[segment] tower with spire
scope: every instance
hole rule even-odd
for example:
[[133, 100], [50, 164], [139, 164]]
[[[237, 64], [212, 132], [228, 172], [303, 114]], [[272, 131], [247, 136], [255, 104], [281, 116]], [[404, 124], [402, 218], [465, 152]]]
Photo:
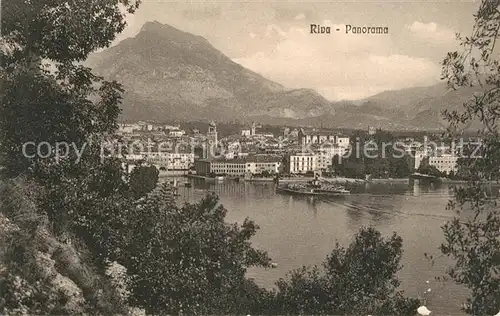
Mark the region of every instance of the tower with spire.
[[217, 149], [218, 143], [218, 137], [217, 126], [215, 122], [211, 121], [209, 125], [206, 139], [207, 141], [206, 147], [208, 151], [207, 153], [207, 157], [210, 156], [210, 153], [215, 153]]
[[256, 124], [257, 123], [253, 122], [251, 127], [251, 131], [250, 135], [253, 136], [256, 134]]

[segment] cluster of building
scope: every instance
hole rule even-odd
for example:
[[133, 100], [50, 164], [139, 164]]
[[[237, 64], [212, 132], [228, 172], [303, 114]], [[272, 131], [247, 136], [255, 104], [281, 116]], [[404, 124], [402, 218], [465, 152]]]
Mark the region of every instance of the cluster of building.
[[[220, 139], [215, 122], [211, 122], [204, 134], [195, 128], [188, 132], [175, 125], [159, 125], [142, 122], [131, 124], [119, 124], [119, 133], [126, 141], [141, 145], [122, 156], [132, 166], [139, 160], [156, 166], [161, 170], [178, 170], [195, 172], [200, 175], [215, 174], [219, 175], [240, 176], [251, 174], [304, 174], [319, 171], [331, 171], [335, 156], [344, 156], [350, 147], [351, 138], [337, 131], [318, 129], [297, 129], [283, 128], [279, 135], [258, 131], [261, 127], [254, 123], [238, 132]], [[411, 138], [401, 139], [405, 145], [404, 151], [414, 157], [414, 169], [418, 169], [424, 160], [430, 165], [447, 174], [457, 171], [458, 156], [454, 145], [437, 147], [426, 146], [416, 142]], [[369, 127], [368, 135], [374, 135], [376, 130]], [[427, 136], [422, 143], [427, 144]]]
[[272, 134], [257, 133], [255, 123], [250, 128], [241, 130], [241, 138], [228, 140], [225, 152], [219, 158], [207, 157], [195, 160], [195, 170], [198, 175], [205, 175], [212, 174], [234, 176], [265, 174], [271, 175], [280, 173], [291, 174], [304, 174], [322, 170], [326, 171], [331, 167], [333, 159], [336, 155], [344, 155], [349, 147], [350, 137], [334, 132], [314, 129], [308, 130], [300, 129], [291, 131], [284, 127], [282, 135], [276, 137]]
[[178, 126], [166, 125], [157, 125], [149, 123], [143, 122], [136, 123], [128, 124], [124, 123], [118, 124], [118, 134], [125, 135], [135, 135], [139, 136], [145, 132], [149, 132], [155, 135], [161, 136], [180, 137], [184, 136], [187, 133]]
[[349, 137], [335, 132], [315, 129], [308, 130], [283, 128], [280, 135], [257, 131], [261, 127], [254, 123], [248, 128], [242, 129], [239, 134], [232, 135], [219, 139], [217, 126], [214, 122], [210, 123], [206, 132], [202, 133], [196, 128], [189, 132], [182, 130], [179, 126], [159, 125], [143, 122], [131, 124], [119, 124], [119, 133], [124, 140], [135, 145], [127, 149], [123, 157], [131, 167], [135, 165], [139, 160], [156, 166], [161, 170], [175, 170], [194, 171], [199, 175], [214, 174], [222, 174], [238, 176], [253, 174], [262, 174], [291, 173], [302, 174], [319, 170], [328, 170], [331, 166], [334, 155], [343, 155], [349, 147]]

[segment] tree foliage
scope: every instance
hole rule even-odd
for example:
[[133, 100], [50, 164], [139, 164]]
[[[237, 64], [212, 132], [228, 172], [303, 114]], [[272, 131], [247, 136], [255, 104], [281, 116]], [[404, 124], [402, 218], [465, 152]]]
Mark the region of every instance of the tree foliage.
[[450, 123], [448, 134], [454, 137], [460, 137], [466, 128], [476, 123], [480, 127], [477, 132], [482, 141], [482, 145], [478, 154], [482, 158], [474, 159], [461, 159], [461, 173], [465, 170], [469, 183], [455, 190], [455, 199], [449, 203], [449, 207], [458, 211], [464, 217], [458, 217], [443, 226], [445, 241], [441, 247], [443, 253], [456, 260], [448, 275], [454, 280], [470, 289], [470, 296], [465, 307], [467, 313], [475, 315], [494, 315], [500, 310], [500, 240], [500, 216], [496, 199], [487, 196], [488, 180], [495, 179], [499, 171], [500, 144], [498, 134], [498, 119], [500, 115], [499, 101], [500, 97], [500, 67], [496, 42], [499, 36], [500, 26], [500, 0], [483, 0], [474, 16], [474, 24], [471, 37], [459, 37], [463, 50], [448, 53], [443, 62], [443, 77], [448, 80], [449, 87], [456, 89], [471, 86], [478, 86], [482, 88], [480, 92], [471, 97], [470, 101], [465, 103], [462, 110], [445, 111], [444, 115]]
[[351, 138], [351, 150], [347, 157], [342, 157], [334, 156], [332, 163], [333, 167], [338, 175], [351, 178], [359, 178], [364, 179], [367, 174], [374, 178], [401, 178], [408, 177], [411, 173], [412, 169], [411, 164], [412, 160], [410, 156], [397, 146], [396, 138], [391, 133], [382, 130], [378, 130], [374, 135], [369, 135], [359, 134], [355, 137]]
[[129, 182], [129, 188], [132, 195], [136, 200], [144, 196], [148, 193], [152, 191], [157, 185], [159, 176], [159, 171], [154, 165], [150, 166], [143, 165], [139, 165], [132, 170], [130, 175]]
[[[101, 141], [115, 130], [122, 90], [118, 83], [106, 81], [92, 74], [90, 69], [76, 63], [85, 60], [94, 49], [107, 47], [125, 25], [125, 13], [131, 13], [139, 5], [137, 1], [102, 0], [85, 3], [78, 1], [2, 1], [0, 67], [0, 79], [2, 86], [0, 94], [0, 148], [2, 173], [9, 178], [20, 179], [21, 183], [15, 186], [14, 193], [27, 187], [36, 189], [36, 194], [29, 198], [34, 205], [27, 207], [16, 200], [10, 202], [20, 213], [7, 215], [17, 225], [22, 218], [45, 219], [41, 225], [21, 225], [22, 233], [17, 245], [8, 251], [15, 254], [24, 253], [23, 256], [12, 255], [11, 266], [20, 265], [22, 269], [9, 269], [4, 284], [31, 286], [31, 302], [26, 304], [25, 300], [9, 300], [9, 311], [26, 308], [28, 314], [42, 314], [55, 312], [66, 303], [45, 291], [50, 282], [35, 286], [37, 279], [29, 268], [32, 264], [37, 252], [46, 252], [48, 238], [42, 238], [43, 249], [30, 245], [37, 240], [34, 228], [40, 226], [45, 235], [55, 237], [50, 244], [60, 244], [63, 249], [77, 247], [80, 254], [90, 251], [90, 257], [101, 262], [112, 253], [116, 243], [112, 221], [124, 200], [120, 194], [125, 188], [118, 160], [103, 159], [100, 147]], [[95, 293], [106, 292], [106, 285], [88, 281], [88, 275], [95, 276], [105, 267], [98, 265], [96, 271], [85, 276], [67, 262], [56, 269], [67, 271], [73, 282], [90, 294], [84, 298], [93, 306], [88, 312], [110, 313], [115, 308], [107, 309], [93, 303]], [[76, 261], [80, 255], [57, 251]], [[4, 203], [7, 196], [2, 196], [2, 213], [8, 213]], [[56, 148], [58, 142], [69, 146]], [[70, 241], [74, 246], [64, 245]]]
[[124, 250], [123, 263], [129, 270], [131, 276], [130, 283], [134, 303], [145, 308], [147, 312], [158, 314], [185, 314], [244, 313], [248, 311], [248, 303], [244, 303], [242, 295], [250, 285], [245, 278], [246, 267], [255, 266], [269, 266], [270, 260], [264, 252], [252, 248], [250, 240], [258, 228], [252, 221], [245, 220], [241, 226], [225, 224], [226, 210], [218, 204], [218, 199], [212, 195], [195, 204], [187, 204], [181, 207], [176, 205], [171, 188], [166, 183], [144, 199], [137, 202], [136, 206], [130, 210], [126, 217], [131, 229], [135, 232], [130, 243]]
[[383, 315], [414, 315], [419, 304], [418, 300], [403, 297], [402, 292], [395, 291], [400, 284], [395, 274], [401, 269], [400, 261], [402, 254], [402, 239], [395, 234], [389, 238], [383, 238], [380, 233], [372, 228], [363, 228], [355, 237], [352, 243], [346, 249], [338, 243], [323, 265], [323, 272], [317, 266], [311, 269], [305, 268], [293, 271], [288, 280], [281, 279], [277, 282], [278, 290], [276, 297], [277, 314], [296, 314], [364, 315], [368, 314]]

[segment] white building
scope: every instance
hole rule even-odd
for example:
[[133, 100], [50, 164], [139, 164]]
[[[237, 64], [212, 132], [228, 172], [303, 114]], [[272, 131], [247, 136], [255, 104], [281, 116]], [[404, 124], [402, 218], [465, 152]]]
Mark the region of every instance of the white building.
[[313, 154], [307, 153], [297, 153], [295, 154], [290, 154], [285, 157], [285, 163], [284, 168], [285, 172], [293, 174], [302, 173], [313, 172], [317, 170], [317, 156]]
[[282, 159], [276, 156], [262, 155], [255, 155], [257, 156], [246, 157], [246, 172], [252, 174], [260, 174], [264, 172], [267, 172], [271, 174], [276, 174], [280, 173], [282, 164]]
[[337, 135], [335, 144], [340, 147], [347, 148], [349, 147], [350, 143], [350, 138], [348, 136], [342, 135]]
[[310, 144], [325, 144], [334, 145], [345, 148], [349, 147], [350, 142], [350, 138], [348, 136], [342, 135], [337, 134], [330, 131], [305, 131], [304, 129], [300, 129], [298, 133], [299, 145], [304, 146]]
[[317, 169], [320, 170], [327, 170], [331, 167], [333, 162], [333, 158], [337, 155], [341, 157], [345, 155], [347, 150], [347, 148], [338, 146], [330, 146], [332, 147], [320, 148], [318, 149], [316, 153], [317, 157]]
[[166, 168], [168, 170], [188, 170], [194, 163], [194, 153], [186, 153], [164, 152], [148, 152], [144, 154], [146, 162]]
[[145, 158], [146, 157], [142, 154], [125, 154], [124, 156], [126, 160], [136, 161], [140, 160], [144, 160]]
[[153, 129], [153, 125], [151, 124], [147, 124], [143, 122], [140, 122], [139, 124], [141, 128], [142, 131], [152, 131]]
[[120, 123], [119, 125], [118, 123], [118, 132], [121, 133], [126, 134], [130, 134], [137, 130], [140, 130], [140, 126], [139, 126], [136, 124], [124, 124]]
[[428, 148], [422, 149], [415, 152], [415, 161], [414, 168], [418, 169], [424, 159], [428, 159], [429, 166], [433, 166], [441, 172], [449, 174], [451, 172], [457, 172], [457, 163], [459, 156], [454, 153], [454, 150], [452, 150], [448, 147], [443, 147], [448, 153], [444, 153], [438, 150], [432, 150]]
[[251, 136], [251, 130], [249, 129], [242, 129], [241, 132], [241, 136], [242, 136], [246, 137]]
[[429, 165], [433, 166], [441, 172], [448, 174], [451, 172], [457, 173], [457, 162], [459, 157], [455, 155], [451, 154], [444, 154], [434, 157], [429, 157]]
[[171, 129], [173, 130], [169, 130], [169, 134], [167, 135], [174, 137], [183, 137], [181, 136], [185, 135], [185, 131], [180, 129]]
[[237, 176], [244, 176], [247, 174], [260, 174], [266, 171], [271, 174], [276, 174], [280, 172], [282, 163], [281, 158], [275, 156], [263, 155], [255, 155], [257, 156], [244, 157], [229, 159], [198, 160], [195, 163], [196, 173], [202, 175], [206, 175], [210, 173], [214, 173], [218, 175]]
[[210, 162], [210, 172], [214, 173], [218, 175], [240, 176], [244, 176], [246, 172], [246, 159], [233, 159], [229, 160], [223, 159], [218, 160], [214, 160]]

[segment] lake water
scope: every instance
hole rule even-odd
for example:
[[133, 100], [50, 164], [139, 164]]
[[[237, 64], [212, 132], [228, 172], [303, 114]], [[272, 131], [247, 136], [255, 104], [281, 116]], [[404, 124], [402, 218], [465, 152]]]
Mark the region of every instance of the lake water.
[[[206, 183], [202, 180], [191, 180], [193, 184], [192, 188], [180, 187], [181, 200], [195, 202], [204, 196], [208, 190], [218, 194], [221, 202], [228, 210], [227, 221], [241, 223], [247, 217], [255, 221], [261, 228], [252, 240], [255, 247], [268, 251], [270, 256], [279, 266], [274, 269], [251, 269], [247, 274], [261, 286], [272, 287], [277, 279], [286, 276], [287, 272], [305, 265], [320, 265], [332, 250], [337, 241], [346, 246], [362, 226], [373, 226], [386, 236], [396, 232], [403, 238], [404, 253], [402, 262], [404, 266], [398, 275], [402, 283], [401, 287], [407, 295], [427, 299], [427, 305], [434, 315], [454, 315], [463, 314], [458, 307], [465, 301], [466, 293], [464, 289], [450, 281], [446, 283], [436, 281], [434, 277], [443, 276], [451, 261], [440, 254], [438, 247], [443, 240], [442, 225], [454, 216], [454, 212], [445, 208], [453, 193], [451, 185], [386, 184], [364, 184], [354, 187], [349, 196], [327, 201], [311, 197], [298, 197], [276, 194], [274, 183], [254, 183], [242, 182]], [[434, 266], [424, 257], [424, 252], [435, 256]], [[424, 293], [430, 288], [430, 293]]]

